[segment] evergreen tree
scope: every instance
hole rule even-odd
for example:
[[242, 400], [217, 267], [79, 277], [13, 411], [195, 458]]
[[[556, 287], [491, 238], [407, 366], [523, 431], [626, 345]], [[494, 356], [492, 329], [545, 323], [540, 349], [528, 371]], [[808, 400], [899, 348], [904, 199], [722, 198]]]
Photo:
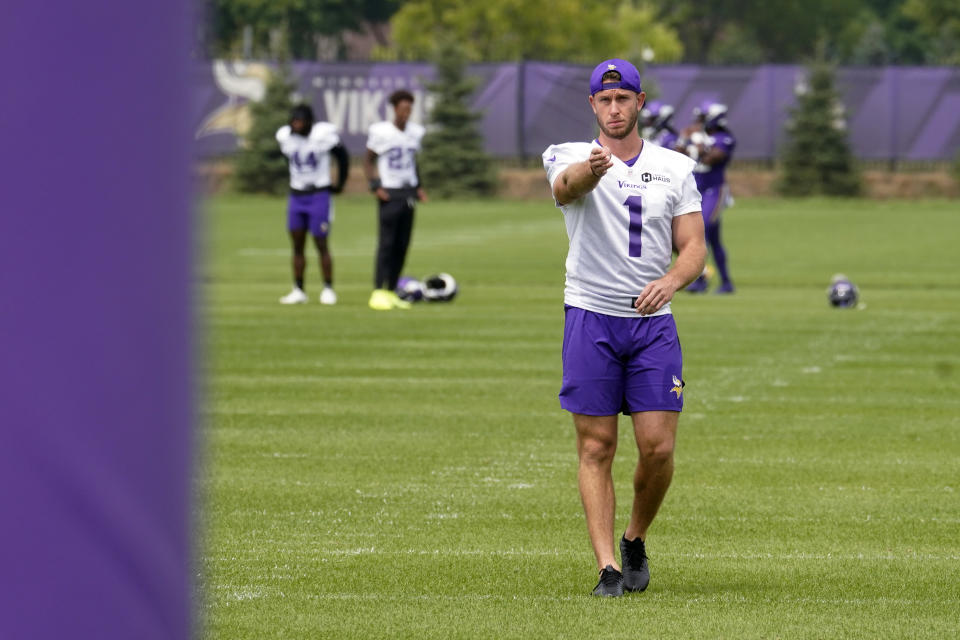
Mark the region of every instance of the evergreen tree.
[[821, 48], [816, 60], [809, 66], [806, 81], [797, 88], [797, 103], [791, 110], [791, 116], [786, 125], [787, 141], [782, 157], [782, 172], [778, 185], [779, 191], [785, 195], [803, 196], [819, 194], [845, 196], [855, 196], [861, 192], [861, 182], [849, 144], [844, 109], [834, 85], [834, 69], [826, 60]]
[[435, 62], [437, 80], [426, 87], [433, 93], [434, 101], [428, 120], [427, 132], [424, 137], [421, 156], [418, 161], [419, 173], [424, 188], [432, 195], [442, 198], [490, 195], [496, 190], [496, 174], [492, 159], [483, 149], [483, 140], [476, 125], [481, 115], [470, 110], [467, 103], [476, 85], [476, 81], [465, 76], [465, 57], [459, 46], [450, 38], [445, 38], [438, 47]]
[[234, 178], [236, 187], [242, 192], [262, 192], [279, 194], [285, 190], [289, 182], [287, 161], [280, 151], [275, 135], [278, 129], [288, 122], [292, 104], [291, 96], [295, 89], [288, 67], [283, 63], [270, 77], [262, 101], [251, 103], [250, 108], [252, 122], [250, 128], [245, 135], [243, 145], [234, 160]]

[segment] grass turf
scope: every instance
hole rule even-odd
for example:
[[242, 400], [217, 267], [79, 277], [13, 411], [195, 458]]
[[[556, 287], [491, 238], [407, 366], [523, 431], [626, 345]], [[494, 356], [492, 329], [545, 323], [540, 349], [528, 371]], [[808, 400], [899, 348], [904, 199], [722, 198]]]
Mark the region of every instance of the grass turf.
[[[678, 295], [673, 306], [685, 352], [686, 406], [681, 420], [674, 483], [649, 536], [652, 586], [643, 594], [605, 602], [588, 596], [596, 577], [578, 496], [571, 420], [558, 406], [565, 234], [561, 215], [547, 202], [469, 201], [421, 205], [406, 273], [417, 276], [444, 270], [455, 275], [462, 291], [453, 304], [420, 304], [408, 312], [376, 313], [367, 308], [375, 240], [375, 205], [367, 198], [340, 198], [333, 238], [339, 305], [320, 307], [316, 253], [309, 252], [308, 305], [283, 308], [276, 300], [289, 289], [289, 257], [282, 199], [223, 196], [206, 204], [202, 296], [205, 339], [199, 566], [203, 635], [210, 638], [755, 637], [954, 637], [960, 605], [960, 275], [956, 255], [960, 221], [954, 201], [909, 202], [740, 200], [726, 215], [724, 231], [738, 290], [733, 297]], [[614, 475], [619, 499], [617, 530], [625, 526], [635, 449], [624, 417]], [[834, 272], [846, 272], [860, 287], [865, 310], [833, 310], [826, 305], [825, 288]]]

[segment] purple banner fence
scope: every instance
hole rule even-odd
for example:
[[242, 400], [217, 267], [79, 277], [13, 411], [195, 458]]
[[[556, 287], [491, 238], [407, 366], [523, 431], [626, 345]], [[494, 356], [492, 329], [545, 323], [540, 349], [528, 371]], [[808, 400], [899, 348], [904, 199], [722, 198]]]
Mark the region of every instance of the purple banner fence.
[[[885, 67], [881, 68], [843, 68], [838, 71], [838, 85], [846, 107], [851, 141], [857, 157], [870, 160], [951, 160], [960, 148], [960, 69], [935, 67]], [[499, 157], [538, 156], [550, 143], [590, 139], [594, 134], [594, 122], [586, 96], [590, 70], [589, 66], [528, 62], [522, 63], [471, 65], [468, 73], [478, 81], [471, 106], [482, 113], [481, 127], [487, 151]], [[801, 66], [718, 67], [671, 65], [648, 68], [643, 79], [657, 97], [677, 107], [676, 125], [682, 126], [690, 120], [693, 107], [708, 98], [730, 106], [729, 123], [738, 138], [738, 158], [767, 159], [775, 157], [784, 140], [784, 126], [795, 99], [795, 88], [806, 76]], [[297, 63], [292, 66], [301, 98], [313, 104], [318, 117], [336, 124], [352, 153], [362, 153], [368, 125], [390, 116], [386, 98], [395, 88], [409, 88], [417, 98], [413, 119], [423, 122], [432, 100], [425, 86], [433, 80], [433, 66], [423, 63]], [[196, 67], [194, 93], [197, 146], [202, 157], [232, 152], [249, 123], [248, 102], [261, 98], [270, 67], [262, 63], [217, 61]]]

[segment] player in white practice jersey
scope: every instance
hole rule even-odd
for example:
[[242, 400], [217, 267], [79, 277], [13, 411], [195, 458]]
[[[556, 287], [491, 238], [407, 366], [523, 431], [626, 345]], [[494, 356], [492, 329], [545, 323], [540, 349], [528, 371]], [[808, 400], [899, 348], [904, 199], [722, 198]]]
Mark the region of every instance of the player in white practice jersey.
[[[304, 291], [305, 249], [307, 230], [311, 233], [318, 251], [324, 286], [319, 298], [322, 304], [335, 304], [337, 299], [333, 287], [333, 264], [328, 242], [333, 216], [331, 193], [340, 193], [347, 179], [349, 168], [349, 157], [334, 126], [327, 122], [314, 122], [313, 110], [307, 105], [298, 105], [291, 113], [290, 123], [277, 131], [276, 138], [282, 153], [288, 159], [290, 175], [290, 194], [288, 204], [288, 225], [293, 251], [292, 263], [294, 282], [293, 290], [279, 300], [284, 304], [298, 304], [307, 302], [308, 298]], [[335, 185], [331, 181], [331, 156], [338, 160], [338, 179]]]
[[390, 95], [389, 101], [394, 110], [394, 119], [373, 124], [369, 130], [364, 166], [371, 190], [377, 198], [379, 223], [378, 246], [375, 262], [374, 289], [368, 305], [375, 310], [408, 309], [411, 305], [397, 296], [396, 289], [409, 245], [414, 221], [415, 203], [428, 198], [420, 183], [416, 159], [425, 130], [423, 126], [409, 120], [414, 98], [407, 90], [399, 90]]
[[[703, 268], [705, 251], [699, 195], [692, 174], [694, 162], [681, 154], [642, 141], [637, 132], [638, 113], [644, 101], [638, 70], [626, 60], [612, 59], [599, 64], [591, 75], [589, 100], [601, 132], [594, 141], [553, 145], [544, 152], [543, 161], [557, 206], [564, 212], [570, 246], [566, 263], [565, 312], [561, 406], [572, 413], [577, 436], [579, 486], [588, 529], [601, 577], [593, 594], [618, 597], [627, 591], [643, 591], [650, 580], [645, 543], [647, 531], [669, 486], [673, 470], [673, 452], [683, 387], [681, 350], [669, 304], [675, 293], [694, 279]], [[622, 565], [616, 559], [613, 538], [615, 511], [612, 471], [619, 412], [631, 415], [640, 458], [634, 474], [634, 498], [630, 518], [620, 542]], [[671, 268], [672, 252], [679, 254]]]

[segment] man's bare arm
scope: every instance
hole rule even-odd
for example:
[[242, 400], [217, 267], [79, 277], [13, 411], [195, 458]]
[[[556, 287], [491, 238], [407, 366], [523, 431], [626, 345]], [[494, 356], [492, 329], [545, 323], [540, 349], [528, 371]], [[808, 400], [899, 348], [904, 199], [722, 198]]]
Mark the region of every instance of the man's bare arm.
[[365, 175], [370, 183], [372, 189], [378, 199], [385, 202], [389, 199], [389, 194], [379, 183], [379, 178], [376, 166], [378, 154], [367, 148], [364, 158], [364, 169]]
[[554, 182], [553, 195], [558, 204], [563, 205], [569, 204], [590, 192], [596, 187], [602, 177], [613, 165], [610, 149], [603, 147], [594, 147], [591, 152], [590, 157], [585, 161], [568, 166]]
[[373, 180], [377, 178], [376, 164], [378, 156], [374, 151], [367, 149], [364, 158], [363, 166], [365, 175], [368, 181]]
[[706, 257], [706, 248], [702, 215], [697, 212], [674, 217], [672, 225], [673, 243], [678, 252], [674, 265], [663, 277], [648, 284], [635, 302], [635, 307], [640, 315], [648, 315], [656, 312], [672, 299], [676, 291], [686, 286], [702, 273]]

